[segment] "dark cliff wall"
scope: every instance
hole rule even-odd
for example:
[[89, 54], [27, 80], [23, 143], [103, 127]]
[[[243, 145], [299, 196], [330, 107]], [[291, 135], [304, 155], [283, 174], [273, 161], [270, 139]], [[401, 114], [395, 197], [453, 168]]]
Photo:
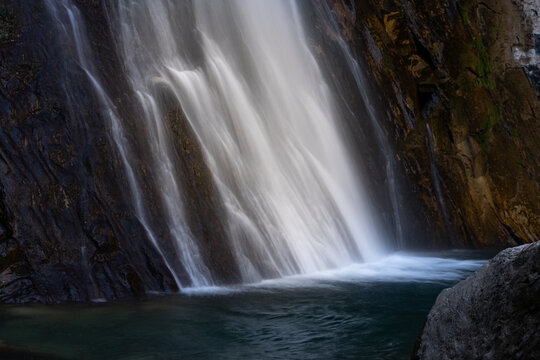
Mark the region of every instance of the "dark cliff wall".
[[535, 46], [531, 20], [523, 8], [523, 1], [478, 1], [472, 0], [414, 1], [371, 0], [367, 1], [331, 0], [331, 5], [341, 25], [342, 32], [359, 57], [365, 57], [373, 80], [379, 86], [379, 104], [388, 117], [387, 133], [398, 149], [397, 154], [415, 197], [420, 199], [421, 211], [416, 215], [427, 220], [432, 238], [428, 242], [409, 239], [409, 245], [428, 246], [501, 247], [540, 240], [540, 103], [536, 85], [537, 65], [524, 67], [512, 57], [516, 48], [526, 51]]
[[[95, 75], [108, 94], [126, 129], [127, 139], [133, 148], [134, 171], [145, 176], [140, 179], [148, 220], [171, 269], [167, 266], [136, 215], [125, 171], [110, 134], [110, 123], [107, 114], [87, 75], [77, 61], [75, 45], [69, 41], [70, 25], [56, 23], [43, 0], [28, 1], [8, 0], [0, 5], [0, 302], [55, 302], [138, 297], [154, 292], [170, 292], [179, 289], [170, 270], [175, 272], [183, 286], [191, 284], [177, 257], [177, 249], [163, 215], [158, 194], [159, 188], [146, 161], [148, 153], [137, 136], [146, 130], [136, 121], [141, 114], [118, 58], [107, 16], [109, 2], [74, 0], [86, 24], [90, 53], [86, 55], [98, 71]], [[200, 244], [203, 259], [209, 264], [215, 281], [231, 283], [239, 279], [220, 218], [220, 209], [209, 171], [205, 166], [201, 151], [180, 106], [164, 89], [162, 99], [170, 109], [164, 120], [175, 140], [175, 160], [186, 204], [190, 230]]]
[[[114, 299], [141, 295], [149, 291], [168, 291], [176, 289], [176, 284], [153, 247], [123, 194], [127, 184], [109, 140], [98, 100], [92, 95], [87, 77], [71, 58], [71, 66], [62, 55], [68, 44], [61, 43], [55, 32], [55, 27], [42, 1], [24, 1], [12, 0], [0, 4], [0, 268], [0, 302], [48, 302], [89, 300], [99, 298]], [[93, 45], [100, 50], [99, 67], [107, 70], [103, 75], [113, 80], [115, 98], [118, 103], [125, 101], [124, 87], [107, 31], [107, 25], [99, 3], [79, 2], [83, 11], [94, 23], [92, 35]], [[71, 85], [67, 88], [63, 80], [68, 80]]]

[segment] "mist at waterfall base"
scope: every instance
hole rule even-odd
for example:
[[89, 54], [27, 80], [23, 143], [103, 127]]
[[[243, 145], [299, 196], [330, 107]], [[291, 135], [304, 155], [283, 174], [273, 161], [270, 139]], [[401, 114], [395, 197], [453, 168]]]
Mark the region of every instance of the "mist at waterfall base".
[[56, 306], [8, 307], [0, 308], [0, 339], [14, 346], [64, 359], [408, 359], [426, 315], [439, 292], [467, 276], [481, 265], [488, 254], [468, 251], [452, 251], [447, 253], [417, 254], [398, 253], [374, 263], [352, 265], [346, 268], [313, 274], [266, 281], [255, 285], [194, 289], [185, 294], [132, 303]]

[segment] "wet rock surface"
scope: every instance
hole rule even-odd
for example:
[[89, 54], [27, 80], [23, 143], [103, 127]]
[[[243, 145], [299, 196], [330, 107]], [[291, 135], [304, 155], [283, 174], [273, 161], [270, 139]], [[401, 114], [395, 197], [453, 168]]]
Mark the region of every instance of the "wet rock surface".
[[538, 302], [540, 295], [540, 242], [507, 249], [503, 251], [474, 274], [452, 288], [444, 290], [438, 297], [428, 316], [413, 355], [413, 359], [536, 359], [540, 357], [540, 340], [537, 335], [540, 330], [540, 306]]
[[529, 54], [534, 47], [534, 12], [530, 12], [531, 1], [451, 1], [394, 1], [386, 0], [352, 1], [331, 0], [331, 4], [346, 39], [359, 58], [366, 58], [368, 70], [380, 96], [375, 101], [387, 116], [385, 131], [396, 147], [398, 160], [408, 179], [411, 191], [421, 204], [419, 212], [410, 212], [410, 218], [425, 219], [431, 238], [409, 237], [409, 246], [505, 247], [538, 240], [540, 236], [540, 161], [538, 147], [540, 140], [539, 124], [540, 104], [534, 73], [529, 70], [532, 65], [516, 60], [515, 49]]
[[[106, 134], [106, 128], [96, 100], [82, 90], [89, 84], [86, 75], [75, 66], [67, 66], [62, 56], [64, 44], [56, 37], [53, 23], [43, 2], [7, 1], [0, 4], [1, 22], [11, 21], [10, 26], [2, 28], [0, 39], [0, 210], [0, 302], [42, 302], [85, 301], [102, 298], [110, 299], [141, 296], [150, 291], [168, 291], [176, 289], [176, 285], [146, 237], [144, 230], [134, 216], [127, 201], [120, 196], [126, 181], [116, 165], [117, 161]], [[81, 4], [94, 18], [97, 28], [106, 29], [104, 17], [98, 17], [97, 4]], [[69, 93], [61, 80], [67, 78], [81, 94]], [[114, 71], [114, 57], [110, 56], [101, 63]], [[96, 34], [95, 42], [106, 49], [108, 44]], [[82, 100], [69, 107], [67, 100], [69, 96]]]
[[[173, 292], [178, 289], [175, 280], [136, 216], [128, 190], [128, 182], [109, 134], [108, 124], [99, 99], [94, 95], [87, 75], [72, 55], [77, 52], [57, 34], [56, 26], [44, 2], [8, 0], [0, 3], [0, 303], [42, 302], [47, 303], [142, 297], [152, 293]], [[89, 40], [96, 57], [95, 61], [106, 89], [129, 126], [133, 127], [130, 114], [135, 108], [115, 50], [102, 1], [75, 1], [83, 17], [93, 24], [88, 29]], [[216, 223], [202, 235], [201, 217], [214, 213], [212, 201], [203, 199], [191, 204], [195, 209], [192, 219], [195, 233], [205, 239], [203, 252], [207, 260], [219, 263], [216, 281], [232, 282], [237, 279], [234, 265], [219, 256], [227, 256], [220, 224]], [[151, 191], [146, 191], [148, 213], [164, 252], [173, 258], [176, 250], [172, 243], [169, 231], [159, 212], [159, 202]], [[199, 153], [183, 160], [186, 164], [181, 175], [187, 180], [210, 181]], [[198, 190], [211, 199], [213, 188], [199, 186]], [[136, 161], [144, 174], [144, 148]], [[148, 172], [143, 188], [151, 189], [152, 174]], [[186, 197], [197, 198], [197, 194], [189, 187]], [[184, 129], [184, 139], [189, 137], [188, 129]], [[182, 269], [176, 269], [183, 282]]]
[[186, 214], [190, 223], [190, 228], [196, 238], [200, 241], [203, 254], [213, 273], [214, 278], [225, 283], [237, 283], [241, 281], [237, 265], [232, 261], [234, 257], [228, 245], [226, 231], [221, 219], [224, 219], [224, 212], [214, 185], [212, 175], [207, 167], [197, 138], [193, 132], [187, 119], [179, 104], [175, 102], [168, 106], [169, 110], [164, 119], [173, 137], [178, 156], [178, 166], [183, 176], [182, 190], [186, 201]]

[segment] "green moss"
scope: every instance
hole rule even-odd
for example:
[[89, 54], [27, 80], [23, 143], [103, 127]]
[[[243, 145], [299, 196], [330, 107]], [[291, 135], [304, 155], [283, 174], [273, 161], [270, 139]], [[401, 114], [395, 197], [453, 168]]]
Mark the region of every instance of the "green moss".
[[473, 43], [474, 50], [475, 49], [480, 51], [484, 51], [485, 49], [485, 47], [482, 41], [478, 40], [474, 40]]
[[460, 6], [459, 10], [461, 18], [464, 24], [467, 25], [469, 24], [469, 13], [470, 7], [467, 5], [462, 5], [464, 6]]
[[476, 39], [473, 43], [473, 47], [476, 51], [478, 56], [477, 64], [474, 70], [476, 71], [477, 77], [476, 81], [478, 85], [484, 86], [489, 89], [493, 88], [495, 84], [492, 72], [492, 69], [487, 51], [485, 46], [482, 41]]
[[500, 117], [498, 113], [499, 112], [496, 112], [488, 111], [483, 128], [480, 133], [479, 136], [479, 144], [482, 146], [486, 145], [489, 141], [491, 139], [493, 126], [494, 127], [498, 122], [499, 124]]
[[483, 52], [480, 56], [480, 61], [476, 68], [476, 72], [478, 73], [478, 77], [477, 81], [482, 85], [490, 89], [494, 88], [494, 81], [491, 72], [491, 66], [488, 59], [486, 54]]

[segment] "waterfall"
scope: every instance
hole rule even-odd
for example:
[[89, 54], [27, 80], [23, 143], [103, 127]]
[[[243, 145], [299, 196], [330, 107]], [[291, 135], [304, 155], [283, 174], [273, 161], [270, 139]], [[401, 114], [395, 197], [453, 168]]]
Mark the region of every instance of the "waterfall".
[[[189, 277], [192, 287], [212, 285], [211, 266], [202, 259], [200, 246], [190, 231], [185, 212], [181, 178], [175, 168], [175, 140], [164, 121], [172, 103], [181, 108], [200, 146], [223, 208], [223, 221], [235, 261], [245, 282], [341, 267], [356, 262], [377, 259], [383, 252], [383, 242], [363, 184], [346, 145], [346, 134], [335, 97], [309, 47], [301, 12], [295, 1], [240, 0], [214, 1], [121, 0], [104, 5], [129, 87], [139, 109], [128, 120], [142, 130], [135, 145], [126, 139], [124, 123], [102, 87], [89, 50], [82, 51], [85, 41], [82, 20], [73, 18], [74, 8], [68, 0], [49, 5], [52, 9], [67, 8], [72, 39], [77, 45], [78, 59], [107, 113], [112, 141], [115, 145], [127, 176], [134, 209], [152, 241], [173, 273], [178, 271], [177, 261]], [[176, 247], [176, 256], [164, 252], [148, 218], [140, 182], [144, 175], [138, 172], [133, 155], [135, 146], [141, 146], [145, 149], [159, 199], [161, 213]], [[355, 68], [353, 73], [361, 87], [360, 70]]]
[[[66, 43], [74, 45], [76, 58], [80, 67], [86, 74], [94, 92], [97, 96], [102, 107], [103, 116], [107, 119], [112, 141], [116, 148], [128, 180], [129, 190], [137, 216], [149, 238], [173, 276], [177, 285], [181, 287], [177, 266], [172, 265], [169, 257], [165, 255], [156, 236], [152, 230], [143, 201], [142, 193], [138, 178], [134, 171], [134, 167], [129, 155], [131, 151], [125, 135], [122, 123], [109, 96], [102, 86], [97, 70], [93, 64], [93, 54], [88, 45], [86, 30], [79, 11], [69, 0], [47, 0], [46, 4], [53, 18], [60, 28], [60, 33]], [[175, 236], [177, 244], [184, 245], [182, 250], [185, 258], [191, 255], [190, 249], [196, 249], [195, 245], [188, 249], [185, 245], [189, 237]], [[208, 285], [207, 280], [199, 275], [191, 278], [195, 285]], [[73, 106], [76, 100], [68, 94], [68, 105]], [[202, 271], [192, 273], [206, 275], [207, 271], [203, 267]], [[79, 116], [71, 111], [73, 116]], [[202, 263], [197, 266], [205, 267]], [[188, 266], [193, 263], [187, 261]], [[171, 232], [177, 230], [173, 228]], [[84, 252], [84, 247], [80, 250]], [[70, 91], [67, 87], [66, 92]]]
[[450, 217], [448, 213], [444, 199], [443, 192], [442, 194], [440, 175], [437, 168], [435, 160], [434, 138], [430, 127], [428, 123], [426, 123], [427, 139], [427, 143], [428, 153], [430, 165], [431, 175], [435, 191], [436, 196], [439, 206], [444, 222], [445, 227], [447, 232], [447, 236], [452, 239], [454, 235], [451, 224]]
[[367, 80], [358, 62], [353, 55], [348, 45], [342, 35], [334, 15], [328, 4], [323, 1], [316, 8], [318, 15], [321, 19], [331, 31], [334, 38], [343, 57], [366, 109], [364, 116], [368, 119], [373, 129], [377, 144], [384, 158], [385, 163], [384, 170], [386, 174], [388, 192], [392, 209], [396, 237], [399, 246], [404, 247], [403, 223], [399, 201], [399, 192], [396, 180], [396, 170], [395, 157], [379, 119], [380, 117], [372, 104], [371, 98], [367, 90]]

